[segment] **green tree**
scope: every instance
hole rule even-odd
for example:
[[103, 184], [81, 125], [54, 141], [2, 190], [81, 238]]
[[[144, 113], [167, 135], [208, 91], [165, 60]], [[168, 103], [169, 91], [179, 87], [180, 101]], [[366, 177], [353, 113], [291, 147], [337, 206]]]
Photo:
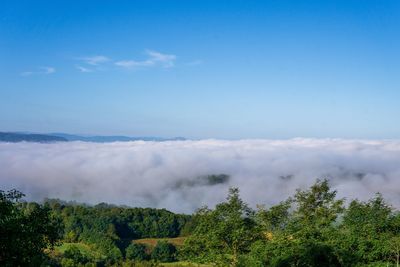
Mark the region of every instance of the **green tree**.
[[288, 246], [285, 258], [290, 260], [292, 266], [340, 266], [339, 259], [335, 250], [335, 247], [332, 241], [337, 234], [338, 217], [344, 212], [344, 199], [336, 199], [336, 191], [330, 189], [329, 182], [325, 179], [323, 180], [318, 180], [307, 190], [298, 190], [294, 196], [293, 201], [293, 210], [290, 221], [287, 226], [286, 235], [289, 242], [285, 241]]
[[291, 214], [289, 210], [293, 202], [293, 200], [289, 198], [289, 199], [267, 209], [263, 206], [259, 206], [256, 216], [257, 222], [262, 231], [266, 234], [286, 229], [290, 219]]
[[48, 207], [39, 205], [35, 203], [29, 205], [25, 205], [20, 201], [24, 195], [21, 192], [14, 190], [6, 192], [0, 190], [0, 265], [5, 266], [38, 266], [45, 260], [46, 256], [44, 252], [44, 248], [50, 248], [59, 240], [61, 226], [56, 219], [51, 216], [50, 211]]
[[340, 266], [339, 259], [331, 240], [337, 233], [337, 226], [338, 218], [344, 209], [342, 199], [336, 200], [336, 191], [332, 191], [327, 180], [318, 180], [307, 190], [297, 190], [295, 196], [267, 210], [262, 208], [258, 212], [257, 217], [260, 228], [263, 234], [263, 239], [253, 245], [247, 259], [262, 266]]
[[162, 262], [172, 262], [176, 260], [176, 250], [175, 246], [167, 242], [163, 241], [159, 241], [155, 247], [153, 249], [151, 254], [151, 258], [154, 260]]
[[392, 236], [392, 237], [387, 239], [386, 248], [389, 259], [393, 258], [396, 264], [396, 267], [399, 267], [400, 263], [400, 236], [396, 235], [397, 236]]
[[71, 259], [75, 265], [75, 266], [79, 264], [86, 264], [90, 260], [87, 256], [83, 254], [77, 246], [70, 246], [64, 253], [64, 257], [68, 259]]
[[[356, 200], [352, 201], [344, 214], [342, 223], [340, 227], [340, 233], [336, 247], [341, 248], [341, 253], [344, 259], [347, 264], [364, 263], [369, 263], [383, 261], [387, 258], [388, 254], [387, 245], [387, 241], [391, 239], [391, 236], [396, 236], [400, 231], [400, 226], [399, 221], [392, 211], [392, 209], [384, 200], [379, 193], [373, 199], [363, 202]], [[351, 255], [348, 251], [352, 251]]]
[[126, 248], [126, 259], [130, 260], [141, 261], [148, 260], [149, 256], [146, 252], [146, 245], [142, 244], [132, 243]]
[[199, 210], [197, 214], [199, 220], [192, 236], [188, 238], [185, 242], [183, 250], [183, 254], [192, 259], [201, 262], [218, 262], [224, 265], [238, 266], [240, 255], [248, 251], [252, 242], [254, 242], [259, 236], [255, 230], [256, 226], [254, 215], [254, 211], [249, 208], [247, 204], [242, 201], [239, 196], [239, 190], [236, 188], [230, 188], [226, 202], [218, 204], [214, 210], [210, 210], [206, 208]]
[[321, 231], [327, 229], [331, 229], [331, 227], [338, 217], [344, 210], [343, 204], [345, 199], [336, 200], [336, 196], [337, 192], [331, 190], [328, 181], [326, 180], [319, 180], [307, 190], [297, 190], [297, 191], [294, 197], [294, 201], [296, 209], [294, 210], [293, 215], [292, 225], [293, 230], [303, 234], [311, 229], [312, 232]]

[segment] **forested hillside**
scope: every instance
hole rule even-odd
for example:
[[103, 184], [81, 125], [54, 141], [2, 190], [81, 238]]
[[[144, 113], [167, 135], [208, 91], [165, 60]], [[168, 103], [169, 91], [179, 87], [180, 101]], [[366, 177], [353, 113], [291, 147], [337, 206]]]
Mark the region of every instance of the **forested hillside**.
[[[71, 249], [75, 249], [75, 244], [86, 244], [89, 251], [88, 255], [80, 263], [94, 262], [99, 265], [110, 264], [121, 262], [126, 257], [126, 253], [131, 250], [133, 240], [148, 238], [170, 238], [177, 237], [181, 234], [184, 227], [191, 219], [190, 215], [175, 214], [164, 209], [138, 208], [119, 207], [102, 203], [95, 206], [88, 206], [80, 204], [70, 204], [57, 200], [47, 200], [44, 205], [49, 207], [52, 215], [60, 221], [63, 227], [62, 241], [69, 245], [63, 247], [68, 254]], [[56, 258], [60, 256], [55, 254]]]
[[318, 181], [307, 190], [299, 190], [290, 198], [272, 207], [260, 206], [255, 210], [251, 208], [241, 199], [237, 188], [231, 188], [226, 201], [217, 205], [214, 209], [202, 208], [192, 215], [175, 214], [166, 210], [122, 207], [102, 203], [95, 206], [65, 202], [58, 200], [47, 200], [42, 204], [23, 202], [23, 194], [17, 191], [1, 192], [0, 201], [0, 266], [7, 266], [175, 266], [398, 266], [400, 254], [400, 214], [389, 205], [379, 194], [365, 202], [357, 200], [345, 201], [336, 197], [336, 191], [331, 190], [327, 180]]
[[29, 142], [49, 143], [54, 142], [64, 142], [68, 141], [66, 138], [58, 136], [45, 134], [36, 134], [20, 133], [4, 132], [0, 132], [0, 142], [9, 142], [13, 143], [18, 142], [24, 142], [22, 141]]

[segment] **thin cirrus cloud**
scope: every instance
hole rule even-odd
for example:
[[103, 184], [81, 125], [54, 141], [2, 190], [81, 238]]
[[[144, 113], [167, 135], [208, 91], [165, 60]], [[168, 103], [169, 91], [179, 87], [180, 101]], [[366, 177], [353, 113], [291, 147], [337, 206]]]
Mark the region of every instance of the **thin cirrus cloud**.
[[147, 60], [143, 61], [125, 60], [121, 60], [123, 61], [119, 61], [115, 62], [115, 65], [121, 67], [127, 68], [138, 67], [146, 67], [154, 65], [154, 63], [150, 61]]
[[[167, 54], [163, 53], [153, 50], [145, 50], [146, 59], [140, 60], [114, 60], [104, 55], [98, 55], [75, 58], [81, 63], [75, 65], [75, 69], [82, 73], [89, 73], [93, 72], [100, 71], [110, 70], [110, 63], [119, 68], [129, 69], [148, 68], [170, 68], [174, 67], [176, 62], [177, 56], [173, 54]], [[51, 74], [55, 72], [55, 68], [51, 67], [40, 67], [35, 71], [26, 71], [19, 74], [22, 76], [27, 76], [43, 74]], [[199, 65], [203, 63], [200, 59], [184, 64], [188, 66], [192, 66]]]
[[96, 66], [101, 65], [99, 64], [105, 63], [111, 61], [111, 59], [105, 56], [101, 55], [95, 55], [97, 56], [92, 56], [79, 58], [79, 60], [80, 60], [85, 63], [89, 65]]
[[141, 61], [133, 60], [126, 60], [116, 61], [114, 64], [119, 67], [127, 68], [148, 67], [154, 67], [158, 66], [166, 68], [170, 68], [174, 66], [175, 64], [176, 59], [176, 55], [170, 54], [164, 54], [156, 51], [150, 50], [146, 50], [145, 53], [148, 57], [146, 59]]
[[83, 73], [94, 72], [100, 70], [104, 70], [103, 65], [109, 63], [113, 63], [115, 66], [127, 69], [142, 68], [158, 67], [167, 68], [175, 67], [176, 55], [170, 54], [165, 54], [157, 51], [151, 50], [144, 50], [147, 57], [143, 60], [113, 60], [106, 56], [102, 55], [83, 57], [77, 58], [83, 63], [80, 65], [75, 65], [76, 69]]
[[93, 70], [85, 67], [83, 67], [79, 65], [77, 65], [76, 68], [77, 69], [81, 72], [85, 73], [89, 73], [94, 71]]
[[201, 60], [193, 60], [195, 61], [191, 61], [185, 64], [188, 66], [197, 66], [203, 64], [203, 61]]
[[56, 72], [56, 69], [54, 67], [50, 67], [46, 66], [47, 67], [40, 67], [36, 69], [38, 70], [32, 71], [26, 71], [19, 74], [22, 76], [41, 75], [46, 75], [51, 74]]

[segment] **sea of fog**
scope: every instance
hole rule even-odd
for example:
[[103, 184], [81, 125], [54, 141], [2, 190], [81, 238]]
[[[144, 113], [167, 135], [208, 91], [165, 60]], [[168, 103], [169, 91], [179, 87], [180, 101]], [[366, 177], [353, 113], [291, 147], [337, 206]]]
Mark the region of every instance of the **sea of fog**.
[[[338, 190], [338, 196], [350, 199], [357, 198], [361, 200], [369, 199], [378, 191], [396, 207], [400, 207], [400, 141], [386, 140], [299, 139], [287, 140], [243, 140], [235, 141], [215, 140], [147, 142], [142, 141], [106, 143], [68, 142], [46, 144], [34, 143], [0, 143], [0, 189], [5, 190], [15, 188], [26, 193], [26, 199], [39, 201], [45, 198], [56, 198], [94, 204], [104, 202], [133, 206], [163, 208], [178, 212], [192, 212], [202, 206], [207, 205], [211, 207], [225, 199], [229, 187], [239, 187], [243, 199], [254, 207], [258, 204], [273, 205], [292, 195], [297, 188], [307, 188], [318, 178], [327, 178], [334, 189]], [[207, 180], [208, 175], [229, 174], [229, 179]]]

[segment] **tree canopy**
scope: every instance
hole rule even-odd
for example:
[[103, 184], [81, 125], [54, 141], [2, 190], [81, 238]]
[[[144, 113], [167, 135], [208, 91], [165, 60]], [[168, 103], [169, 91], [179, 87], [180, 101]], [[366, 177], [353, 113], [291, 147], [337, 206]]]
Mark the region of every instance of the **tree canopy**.
[[48, 200], [43, 204], [24, 202], [22, 193], [14, 190], [6, 192], [0, 190], [0, 266], [156, 266], [160, 263], [182, 261], [186, 264], [201, 263], [210, 266], [256, 267], [261, 266], [317, 267], [350, 266], [358, 267], [385, 266], [398, 266], [400, 262], [400, 213], [388, 204], [379, 193], [367, 201], [338, 199], [336, 190], [332, 190], [327, 180], [317, 180], [310, 188], [296, 191], [293, 196], [273, 206], [260, 205], [255, 211], [241, 199], [238, 188], [231, 188], [225, 201], [212, 208], [204, 207], [192, 215], [175, 214], [166, 210], [122, 207], [102, 203], [92, 206], [55, 200]]
[[58, 222], [52, 215], [48, 207], [34, 203], [24, 205], [20, 201], [24, 195], [20, 191], [12, 190], [7, 192], [0, 191], [0, 265], [5, 266], [37, 266], [46, 259], [46, 255], [43, 251], [47, 248], [52, 248], [56, 243], [60, 236], [61, 225]]

